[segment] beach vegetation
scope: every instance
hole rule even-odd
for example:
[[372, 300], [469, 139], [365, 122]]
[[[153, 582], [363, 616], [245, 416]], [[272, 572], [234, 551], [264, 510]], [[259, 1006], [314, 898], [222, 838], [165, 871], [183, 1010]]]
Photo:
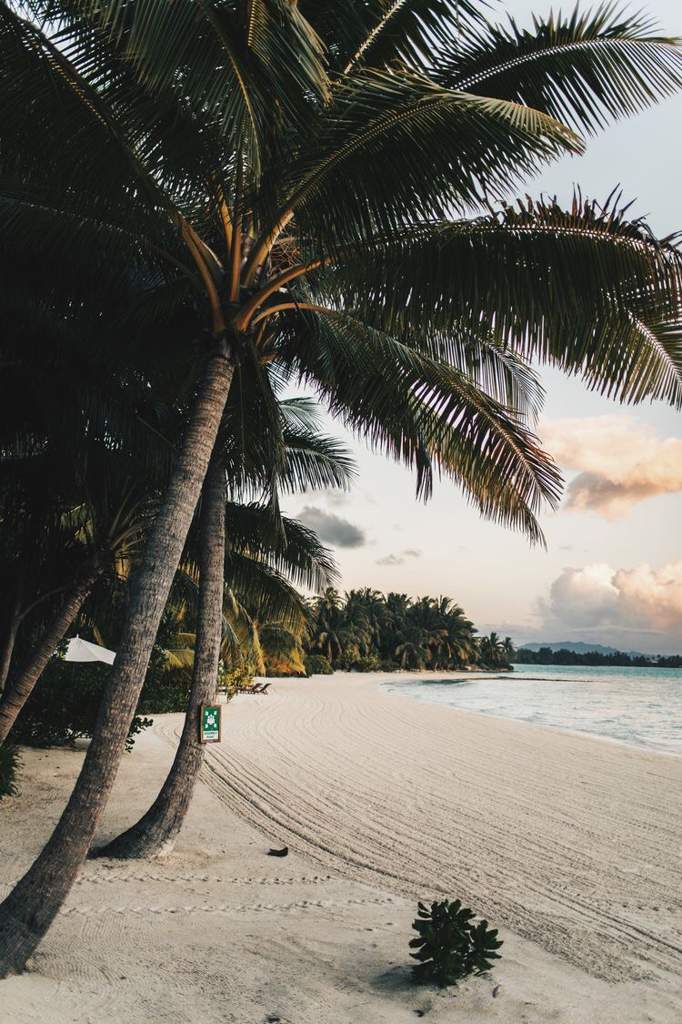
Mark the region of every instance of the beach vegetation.
[[[56, 658], [50, 662], [32, 691], [12, 730], [11, 737], [13, 742], [38, 747], [61, 746], [73, 746], [78, 738], [90, 738], [93, 733], [101, 700], [112, 666], [95, 663], [75, 664]], [[135, 714], [132, 719], [126, 739], [126, 750], [132, 749], [136, 735], [152, 724], [152, 720], [144, 715]]]
[[332, 588], [309, 602], [309, 627], [305, 643], [308, 654], [318, 653], [326, 658], [334, 669], [350, 671], [393, 671], [404, 669], [445, 671], [460, 668], [479, 661], [480, 645], [474, 626], [460, 606], [446, 596], [435, 598], [427, 596], [414, 599], [405, 594], [391, 592], [384, 594], [375, 589], [367, 587], [349, 591], [343, 596]]
[[330, 662], [324, 655], [318, 654], [305, 654], [303, 660], [307, 676], [318, 675], [331, 675], [334, 670]]
[[521, 646], [513, 655], [512, 662], [520, 664], [561, 665], [582, 665], [596, 667], [673, 668], [682, 668], [682, 654], [650, 655], [615, 650], [611, 652], [589, 651], [577, 651], [564, 648], [553, 648], [549, 646], [540, 646], [538, 650], [531, 649]]
[[509, 636], [503, 638], [495, 631], [477, 638], [477, 661], [480, 666], [491, 669], [509, 669], [513, 660], [515, 652], [514, 644]]
[[434, 983], [440, 987], [455, 985], [461, 980], [471, 975], [481, 975], [493, 969], [495, 961], [501, 958], [499, 951], [503, 943], [498, 937], [498, 929], [490, 929], [486, 920], [477, 920], [475, 914], [458, 900], [452, 901], [446, 899], [432, 902], [429, 907], [421, 901], [418, 905], [417, 917], [413, 923], [413, 929], [419, 934], [408, 943], [414, 951], [409, 955], [418, 962], [412, 968], [413, 977], [416, 983]]

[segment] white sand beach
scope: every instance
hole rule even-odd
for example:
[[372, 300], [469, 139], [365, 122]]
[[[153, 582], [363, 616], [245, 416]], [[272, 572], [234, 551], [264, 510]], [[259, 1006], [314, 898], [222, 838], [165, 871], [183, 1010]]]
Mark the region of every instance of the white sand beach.
[[[187, 823], [173, 855], [151, 862], [92, 861], [86, 865], [63, 911], [24, 975], [0, 983], [0, 1020], [13, 1024], [234, 1022], [238, 1024], [401, 1024], [423, 1016], [435, 1022], [530, 1024], [677, 1024], [682, 1017], [682, 759], [526, 724], [439, 707], [381, 691], [380, 676], [339, 675], [309, 680], [275, 681], [267, 697], [238, 696], [224, 711], [222, 744], [211, 747]], [[408, 943], [416, 899], [441, 896], [461, 897], [502, 930], [503, 959], [494, 973], [443, 993], [410, 985]], [[0, 802], [0, 893], [5, 893], [46, 841], [79, 769], [81, 751], [26, 751], [20, 797]], [[134, 821], [155, 795], [170, 762], [181, 716], [159, 716], [125, 759], [100, 834], [107, 839]], [[285, 843], [292, 851], [285, 860], [266, 856], [268, 847]]]

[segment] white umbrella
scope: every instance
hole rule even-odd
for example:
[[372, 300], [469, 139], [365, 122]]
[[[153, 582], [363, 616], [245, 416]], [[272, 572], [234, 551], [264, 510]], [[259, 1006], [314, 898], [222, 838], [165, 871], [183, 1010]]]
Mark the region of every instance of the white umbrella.
[[103, 647], [84, 640], [77, 636], [68, 640], [66, 652], [64, 656], [64, 660], [70, 662], [103, 662], [112, 665], [117, 653]]

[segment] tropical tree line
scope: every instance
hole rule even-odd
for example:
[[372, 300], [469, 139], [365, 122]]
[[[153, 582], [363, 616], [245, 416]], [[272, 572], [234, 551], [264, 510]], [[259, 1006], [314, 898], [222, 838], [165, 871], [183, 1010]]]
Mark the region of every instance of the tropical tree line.
[[[321, 440], [307, 440], [309, 409], [287, 407], [284, 389], [301, 382], [375, 449], [413, 468], [418, 496], [428, 498], [435, 475], [452, 480], [483, 515], [543, 543], [538, 515], [560, 499], [562, 478], [535, 432], [544, 391], [530, 361], [555, 365], [619, 401], [682, 400], [680, 292], [682, 258], [676, 238], [659, 239], [617, 192], [600, 203], [579, 193], [566, 207], [553, 198], [514, 199], [548, 161], [584, 150], [588, 136], [682, 88], [682, 54], [645, 15], [604, 4], [591, 12], [537, 17], [529, 29], [499, 23], [482, 0], [0, 0], [0, 256], [3, 335], [0, 341], [2, 556], [8, 579], [1, 664], [5, 726], [21, 714], [57, 641], [77, 613], [94, 615], [94, 601], [120, 601], [117, 658], [102, 697], [90, 745], [72, 795], [43, 851], [0, 906], [0, 977], [23, 968], [61, 907], [92, 844], [119, 765], [161, 624], [180, 592], [195, 588], [187, 716], [172, 770], [146, 815], [106, 849], [111, 856], [147, 856], [169, 847], [181, 826], [202, 759], [196, 726], [199, 705], [215, 693], [227, 623], [226, 588], [250, 617], [269, 618], [271, 644], [282, 643], [283, 615], [263, 615], [263, 594], [286, 593], [287, 575], [321, 578], [331, 568], [311, 537], [307, 557], [294, 552], [304, 536], [280, 514], [279, 495], [289, 487], [343, 485], [349, 469]], [[247, 599], [246, 568], [259, 577], [255, 606]], [[423, 648], [405, 632], [400, 659]]]
[[515, 651], [512, 661], [519, 664], [564, 665], [576, 665], [613, 667], [666, 668], [682, 668], [682, 655], [648, 655], [617, 651], [605, 653], [597, 651], [578, 652], [563, 648], [557, 649], [541, 646], [537, 651], [522, 647]]
[[412, 669], [446, 670], [467, 667], [492, 668], [508, 668], [515, 649], [509, 637], [502, 639], [495, 633], [478, 637], [474, 626], [461, 607], [445, 596], [412, 599], [405, 594], [392, 592], [385, 595], [371, 588], [352, 590], [342, 597], [334, 587], [328, 587], [323, 594], [309, 601], [309, 626], [305, 644], [307, 666], [314, 671], [350, 670], [361, 671]]

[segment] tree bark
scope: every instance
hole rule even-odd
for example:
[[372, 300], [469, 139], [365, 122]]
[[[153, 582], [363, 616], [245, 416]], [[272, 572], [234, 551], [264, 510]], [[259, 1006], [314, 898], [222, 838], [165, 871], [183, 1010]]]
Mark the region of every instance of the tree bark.
[[31, 694], [43, 671], [92, 589], [102, 569], [94, 566], [90, 571], [81, 574], [65, 598], [59, 610], [47, 628], [26, 664], [19, 672], [11, 676], [0, 698], [0, 745], [4, 742], [22, 708]]
[[223, 338], [207, 360], [200, 389], [170, 481], [164, 504], [152, 526], [139, 571], [131, 584], [131, 593], [122, 642], [102, 701], [93, 737], [73, 793], [52, 835], [41, 854], [0, 906], [0, 978], [21, 971], [49, 928], [69, 892], [89, 848], [112, 787], [148, 665], [150, 654], [211, 456], [232, 379], [234, 363]]
[[199, 740], [199, 721], [201, 705], [215, 700], [222, 634], [225, 545], [225, 509], [226, 497], [224, 465], [222, 455], [216, 446], [213, 454], [202, 493], [200, 523], [200, 574], [198, 619], [192, 683], [182, 735], [171, 769], [154, 803], [137, 823], [110, 843], [94, 852], [95, 856], [118, 858], [142, 858], [170, 852], [184, 821], [204, 757], [204, 748]]
[[21, 600], [19, 591], [18, 591], [11, 610], [1, 654], [0, 655], [0, 693], [4, 692], [9, 672], [21, 618], [20, 613]]

